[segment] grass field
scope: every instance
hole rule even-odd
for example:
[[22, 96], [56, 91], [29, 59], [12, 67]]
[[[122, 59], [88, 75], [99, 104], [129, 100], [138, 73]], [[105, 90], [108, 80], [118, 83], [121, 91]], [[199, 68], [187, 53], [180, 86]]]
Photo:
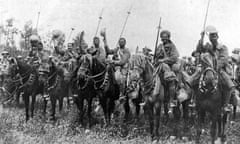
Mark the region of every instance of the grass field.
[[[147, 144], [151, 143], [151, 139], [148, 130], [148, 126], [142, 117], [138, 125], [131, 123], [127, 124], [123, 124], [121, 117], [113, 119], [112, 125], [106, 128], [103, 127], [102, 124], [103, 119], [102, 114], [95, 114], [93, 111], [94, 121], [94, 126], [89, 130], [84, 128], [74, 121], [78, 120], [77, 119], [77, 111], [75, 106], [72, 106], [69, 110], [65, 107], [63, 113], [57, 113], [57, 122], [52, 122], [48, 120], [48, 114], [46, 117], [42, 116], [40, 109], [40, 104], [36, 104], [38, 108], [36, 109], [34, 118], [30, 120], [26, 123], [25, 120], [24, 109], [19, 107], [9, 106], [3, 108], [1, 104], [0, 111], [0, 144], [69, 144], [132, 144]], [[181, 121], [179, 122], [169, 122], [161, 126], [160, 131], [161, 136], [160, 143], [165, 144], [184, 144], [182, 143], [190, 144], [194, 143], [195, 134], [196, 134], [195, 126], [189, 123], [185, 129], [183, 126], [185, 122]], [[240, 118], [235, 122], [231, 123], [227, 131], [228, 135], [228, 144], [238, 144], [240, 141]], [[206, 124], [205, 131], [201, 137], [202, 143], [208, 143], [210, 139], [209, 132], [209, 124]], [[174, 133], [179, 135], [175, 138], [170, 135], [174, 134]]]

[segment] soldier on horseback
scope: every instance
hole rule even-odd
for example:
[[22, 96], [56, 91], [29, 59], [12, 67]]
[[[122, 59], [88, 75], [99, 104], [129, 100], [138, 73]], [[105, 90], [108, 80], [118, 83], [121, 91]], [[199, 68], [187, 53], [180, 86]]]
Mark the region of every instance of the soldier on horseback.
[[95, 57], [100, 61], [104, 63], [105, 63], [106, 55], [105, 49], [100, 46], [100, 41], [99, 37], [94, 37], [93, 40], [93, 46], [91, 48], [87, 49], [87, 53], [91, 54], [94, 58]]
[[32, 65], [38, 66], [40, 64], [42, 53], [41, 55], [41, 50], [43, 49], [41, 41], [39, 36], [37, 35], [33, 35], [30, 37], [30, 41], [31, 47], [28, 57], [29, 59], [29, 63], [34, 64]]
[[126, 39], [122, 37], [119, 39], [118, 44], [120, 46], [114, 49], [110, 49], [107, 43], [106, 35], [105, 32], [102, 32], [101, 35], [103, 37], [104, 45], [105, 50], [107, 55], [113, 55], [113, 60], [108, 61], [114, 65], [116, 69], [115, 76], [116, 80], [120, 85], [120, 97], [124, 98], [124, 95], [126, 87], [126, 83], [128, 72], [128, 63], [131, 55], [130, 52], [126, 46]]
[[[160, 34], [162, 44], [160, 44], [156, 50], [154, 62], [156, 67], [158, 65], [163, 72], [163, 76], [164, 80], [168, 83], [174, 83], [176, 79], [176, 74], [174, 73], [172, 68], [176, 67], [178, 61], [179, 55], [179, 53], [175, 45], [171, 40], [170, 37], [171, 37], [171, 33], [167, 30], [163, 30]], [[174, 100], [174, 94], [169, 94], [170, 98], [170, 108], [176, 107], [176, 100]], [[175, 92], [175, 88], [173, 85], [169, 86], [169, 87], [167, 91], [171, 92]]]
[[[229, 67], [228, 59], [229, 57], [228, 52], [228, 48], [224, 45], [218, 42], [218, 40], [219, 36], [217, 30], [213, 27], [208, 26], [210, 27], [207, 27], [206, 31], [209, 35], [209, 39], [211, 43], [207, 43], [206, 45], [203, 45], [203, 39], [200, 40], [197, 46], [197, 51], [199, 54], [201, 63], [199, 63], [196, 72], [192, 75], [188, 81], [188, 83], [192, 86], [197, 80], [198, 82], [202, 72], [202, 66], [207, 65], [207, 67], [211, 67], [212, 68], [218, 73], [220, 82], [224, 89], [222, 92], [224, 93], [223, 96], [223, 109], [226, 113], [227, 112], [231, 111], [231, 108], [229, 104], [231, 93], [235, 90], [235, 86], [232, 80], [231, 79], [231, 71], [230, 73], [228, 69]], [[205, 32], [202, 32], [201, 34], [203, 38], [203, 36]]]

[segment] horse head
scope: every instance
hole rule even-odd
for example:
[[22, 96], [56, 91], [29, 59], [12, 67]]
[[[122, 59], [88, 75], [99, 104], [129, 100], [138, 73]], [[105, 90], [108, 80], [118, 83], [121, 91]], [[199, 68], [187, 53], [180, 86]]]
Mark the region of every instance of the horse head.
[[143, 81], [147, 80], [152, 76], [153, 72], [153, 67], [146, 57], [143, 55], [133, 55], [130, 60], [130, 81], [134, 80], [138, 80], [143, 79]]
[[19, 63], [17, 59], [13, 57], [11, 57], [10, 59], [9, 57], [9, 62], [8, 73], [12, 79], [13, 78], [17, 76], [16, 75], [20, 73]]
[[92, 67], [93, 63], [92, 65], [93, 61], [92, 56], [88, 54], [84, 55], [83, 55], [80, 60], [80, 64], [77, 74], [78, 77], [83, 77], [81, 78], [86, 77], [89, 75], [90, 75], [90, 74]]

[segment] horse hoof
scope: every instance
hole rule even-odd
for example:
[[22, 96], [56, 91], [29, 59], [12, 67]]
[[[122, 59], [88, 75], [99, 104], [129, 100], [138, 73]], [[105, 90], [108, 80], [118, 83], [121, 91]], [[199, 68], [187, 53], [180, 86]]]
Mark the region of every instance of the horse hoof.
[[221, 144], [221, 140], [222, 139], [218, 138], [214, 141], [214, 143], [219, 144]]
[[57, 119], [55, 117], [51, 117], [50, 120], [51, 121], [55, 121]]
[[168, 138], [172, 141], [176, 139], [176, 136], [171, 136]]
[[90, 132], [89, 128], [88, 130], [87, 128], [85, 131], [85, 134], [89, 134]]
[[152, 144], [158, 144], [158, 140], [154, 140], [153, 142], [152, 140]]
[[182, 139], [185, 143], [186, 142], [188, 141], [188, 137], [182, 137]]

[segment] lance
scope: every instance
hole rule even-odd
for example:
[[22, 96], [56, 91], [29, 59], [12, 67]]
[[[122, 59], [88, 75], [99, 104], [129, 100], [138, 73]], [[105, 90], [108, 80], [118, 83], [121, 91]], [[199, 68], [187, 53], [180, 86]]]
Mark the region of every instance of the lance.
[[139, 52], [139, 46], [137, 46], [136, 49], [135, 54], [138, 54]]
[[36, 31], [38, 28], [39, 19], [40, 15], [40, 11], [39, 10], [38, 14], [36, 26]]
[[72, 27], [68, 38], [68, 43], [70, 39], [73, 31], [74, 31], [74, 27], [73, 29]]
[[206, 12], [203, 25], [203, 33], [201, 33], [201, 42], [203, 43], [205, 32], [206, 25], [208, 14], [210, 3], [211, 0], [208, 0], [207, 9], [206, 7]]
[[128, 12], [127, 13], [127, 17], [126, 18], [121, 32], [120, 35], [119, 40], [122, 36], [124, 31], [129, 17], [131, 13], [132, 8], [132, 4]]
[[95, 35], [96, 38], [100, 25], [101, 22], [103, 17], [102, 17], [104, 9], [103, 8], [100, 14], [97, 27]]
[[160, 16], [159, 23], [159, 24], [157, 28], [158, 28], [157, 37], [155, 45], [154, 55], [154, 59], [153, 57], [154, 61], [156, 57], [156, 51], [158, 46], [158, 42], [160, 33], [161, 25], [161, 18]]

